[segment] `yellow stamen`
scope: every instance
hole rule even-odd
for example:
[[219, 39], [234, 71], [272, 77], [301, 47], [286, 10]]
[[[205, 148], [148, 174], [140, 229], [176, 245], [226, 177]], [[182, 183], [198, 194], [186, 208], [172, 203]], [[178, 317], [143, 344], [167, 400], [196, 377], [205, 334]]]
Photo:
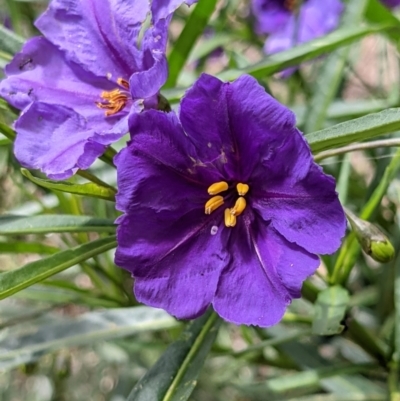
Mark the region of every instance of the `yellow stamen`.
[[219, 182], [217, 182], [211, 185], [208, 189], [208, 193], [211, 195], [216, 195], [222, 192], [227, 190], [229, 187], [227, 183], [223, 181]]
[[[126, 105], [128, 101], [128, 93], [124, 92], [118, 88], [111, 91], [103, 91], [100, 96], [104, 101], [95, 103], [98, 108], [102, 109], [106, 109], [105, 114], [106, 116], [110, 116], [115, 114], [122, 110]], [[117, 78], [117, 84], [124, 88], [124, 89], [129, 90], [129, 82], [122, 78]]]
[[214, 211], [224, 203], [224, 200], [222, 196], [215, 196], [210, 199], [209, 199], [205, 205], [205, 214], [210, 214]]
[[242, 196], [246, 195], [249, 190], [249, 185], [241, 183], [238, 183], [236, 187], [239, 195]]
[[245, 198], [241, 197], [239, 197], [236, 202], [234, 207], [230, 210], [230, 213], [234, 216], [238, 216], [241, 214], [242, 214], [246, 207], [246, 202]]
[[130, 89], [129, 82], [126, 80], [122, 78], [118, 78], [117, 81], [118, 85], [122, 86], [123, 87], [128, 90]]
[[232, 209], [226, 208], [224, 214], [224, 218], [225, 226], [228, 227], [234, 227], [236, 224], [236, 216], [231, 213]]

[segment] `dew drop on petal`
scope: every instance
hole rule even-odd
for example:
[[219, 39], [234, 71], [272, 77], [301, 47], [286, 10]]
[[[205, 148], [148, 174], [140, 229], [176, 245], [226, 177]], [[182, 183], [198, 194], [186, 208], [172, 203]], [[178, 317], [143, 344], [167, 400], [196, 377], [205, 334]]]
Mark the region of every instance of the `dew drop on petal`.
[[213, 227], [212, 225], [211, 231], [211, 235], [216, 235], [218, 231], [218, 227], [214, 225]]

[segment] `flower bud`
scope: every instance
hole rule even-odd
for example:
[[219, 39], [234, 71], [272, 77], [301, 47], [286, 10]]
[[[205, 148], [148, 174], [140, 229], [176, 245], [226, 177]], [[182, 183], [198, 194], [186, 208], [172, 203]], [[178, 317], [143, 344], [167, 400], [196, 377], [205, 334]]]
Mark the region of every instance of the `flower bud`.
[[381, 263], [386, 263], [392, 260], [395, 254], [395, 251], [393, 246], [385, 234], [375, 225], [356, 216], [350, 211], [346, 210], [346, 214], [355, 235], [363, 250], [375, 260]]

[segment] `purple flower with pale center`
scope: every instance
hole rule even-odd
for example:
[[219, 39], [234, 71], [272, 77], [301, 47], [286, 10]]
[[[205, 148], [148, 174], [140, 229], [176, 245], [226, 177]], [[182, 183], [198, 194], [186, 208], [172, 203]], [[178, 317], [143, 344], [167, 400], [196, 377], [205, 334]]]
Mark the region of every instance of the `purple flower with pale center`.
[[400, 5], [400, 0], [380, 0], [381, 2], [389, 8], [394, 8]]
[[[336, 28], [338, 26], [343, 8], [342, 0], [305, 0], [300, 4], [299, 0], [253, 0], [252, 4], [253, 8], [253, 13], [256, 19], [256, 29], [259, 34], [267, 34], [269, 35], [265, 43], [264, 49], [265, 53], [270, 54], [275, 53], [295, 47], [298, 44], [304, 43], [325, 35]], [[287, 75], [295, 69], [288, 69]]]
[[320, 263], [317, 254], [330, 254], [337, 250], [345, 231], [345, 216], [335, 191], [335, 181], [314, 162], [308, 145], [295, 124], [294, 114], [266, 93], [253, 77], [245, 75], [231, 83], [224, 83], [204, 73], [182, 99], [179, 115], [152, 110], [130, 117], [131, 142], [115, 158], [118, 176], [117, 208], [124, 213], [118, 220], [116, 264], [130, 271], [135, 279], [135, 295], [140, 302], [163, 309], [182, 320], [198, 317], [211, 305], [221, 317], [233, 323], [269, 326], [278, 323], [293, 298], [299, 297], [302, 282], [316, 270]]
[[[184, 0], [153, 0], [152, 4], [147, 0], [53, 0], [45, 13], [35, 23], [44, 36], [29, 40], [6, 68], [7, 78], [0, 83], [0, 95], [12, 105], [23, 112], [15, 125], [17, 136], [14, 153], [23, 166], [41, 170], [52, 179], [63, 179], [69, 177], [79, 168], [86, 169], [105, 151], [106, 146], [117, 140], [128, 132], [128, 116], [145, 108], [157, 107], [159, 90], [166, 80], [168, 71], [165, 53], [168, 23], [172, 12]], [[145, 32], [139, 45], [139, 34], [150, 10], [152, 11], [152, 24]], [[186, 1], [190, 5], [194, 0]]]

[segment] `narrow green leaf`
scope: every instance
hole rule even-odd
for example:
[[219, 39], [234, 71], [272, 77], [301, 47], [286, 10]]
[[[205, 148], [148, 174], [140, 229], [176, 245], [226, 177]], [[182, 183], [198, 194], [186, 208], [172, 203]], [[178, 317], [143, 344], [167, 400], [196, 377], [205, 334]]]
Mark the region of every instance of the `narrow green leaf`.
[[208, 23], [209, 19], [215, 8], [217, 0], [199, 0], [189, 17], [184, 28], [174, 46], [168, 58], [169, 70], [169, 76], [165, 86], [166, 88], [170, 88], [174, 87], [181, 71], [185, 64], [194, 45], [199, 37], [203, 32]]
[[54, 351], [58, 349], [72, 346], [99, 343], [97, 342], [130, 336], [141, 332], [162, 330], [178, 326], [179, 322], [162, 310], [144, 306], [126, 308], [118, 308], [101, 311], [88, 312], [74, 318], [49, 314], [29, 322], [29, 331], [26, 330], [27, 324], [23, 323], [14, 326], [12, 337], [5, 335], [0, 331], [0, 368], [10, 368], [20, 365], [22, 360], [25, 363], [34, 361], [44, 352]]
[[11, 141], [14, 141], [16, 136], [16, 135], [12, 128], [5, 124], [0, 121], [0, 133], [2, 134]]
[[217, 75], [224, 80], [233, 80], [245, 73], [250, 74], [257, 78], [262, 78], [270, 75], [289, 67], [298, 65], [303, 62], [327, 53], [358, 40], [367, 35], [388, 30], [394, 27], [390, 24], [379, 24], [359, 27], [343, 28], [335, 31], [325, 36], [295, 47], [289, 50], [274, 54], [267, 57], [262, 61], [247, 68], [240, 70], [229, 70]]
[[83, 184], [78, 184], [67, 181], [55, 181], [34, 177], [27, 169], [21, 168], [21, 173], [27, 178], [31, 181], [40, 186], [46, 188], [63, 192], [79, 195], [93, 197], [111, 201], [115, 201], [115, 191], [111, 187], [107, 187], [101, 186], [92, 182]]
[[59, 250], [58, 248], [40, 243], [24, 242], [19, 241], [17, 242], [0, 242], [0, 253], [25, 253], [48, 254], [53, 254], [58, 252]]
[[349, 144], [358, 141], [362, 141], [385, 134], [400, 130], [400, 108], [392, 108], [381, 112], [372, 114], [346, 122], [338, 124], [332, 127], [306, 135], [306, 139], [310, 145], [313, 152], [318, 152], [324, 150]]
[[21, 48], [25, 40], [21, 37], [5, 27], [6, 26], [0, 25], [0, 50], [7, 53], [12, 54], [14, 54], [18, 52]]
[[287, 399], [286, 401], [387, 401], [387, 396], [384, 394], [361, 394], [356, 393], [352, 394], [345, 395], [331, 394], [322, 394], [311, 396], [309, 395], [305, 397], [299, 397]]
[[63, 251], [47, 258], [29, 263], [19, 269], [10, 271], [0, 274], [0, 299], [3, 299], [47, 278], [68, 268], [109, 250], [116, 247], [115, 235], [110, 237], [99, 239], [95, 241], [83, 244], [69, 250]]
[[[357, 242], [355, 234], [351, 232], [342, 245], [331, 276], [329, 280], [331, 284], [342, 284], [346, 282], [361, 250], [359, 243]], [[359, 217], [364, 220], [369, 220], [378, 206], [380, 205], [381, 201], [393, 179], [395, 178], [400, 168], [400, 149], [397, 150], [389, 164], [386, 168], [382, 177], [378, 185], [362, 209]]]
[[315, 305], [315, 314], [312, 326], [312, 330], [313, 334], [322, 335], [331, 335], [340, 333], [344, 327], [342, 323], [350, 298], [347, 290], [340, 286], [332, 286], [320, 292]]
[[231, 34], [220, 33], [215, 35], [210, 38], [203, 41], [195, 46], [194, 47], [191, 52], [188, 61], [190, 63], [198, 60], [208, 55], [215, 50], [220, 47], [232, 42], [237, 38]]
[[108, 219], [100, 219], [87, 216], [61, 215], [48, 215], [28, 216], [4, 215], [0, 217], [0, 235], [11, 235], [52, 233], [69, 232], [115, 232], [116, 228], [113, 221]]
[[343, 364], [336, 366], [328, 366], [288, 375], [284, 375], [273, 378], [262, 383], [252, 383], [238, 388], [250, 395], [259, 395], [263, 394], [265, 400], [272, 399], [279, 400], [283, 397], [293, 396], [297, 394], [301, 395], [305, 393], [313, 392], [321, 386], [320, 382], [324, 379], [337, 376], [340, 377], [347, 374], [352, 374], [365, 371], [367, 372], [377, 368], [377, 367], [371, 364]]
[[188, 324], [188, 325], [177, 341], [170, 345], [166, 351], [157, 362], [136, 385], [126, 401], [184, 401], [188, 399], [196, 384], [197, 377], [217, 334], [221, 321], [215, 313], [210, 311], [203, 316]]
[[372, 23], [389, 23], [394, 25], [398, 27], [399, 29], [395, 29], [385, 32], [388, 36], [390, 38], [395, 41], [397, 46], [398, 39], [400, 39], [400, 22], [399, 18], [386, 7], [378, 0], [369, 0], [367, 8], [365, 14], [367, 20]]

